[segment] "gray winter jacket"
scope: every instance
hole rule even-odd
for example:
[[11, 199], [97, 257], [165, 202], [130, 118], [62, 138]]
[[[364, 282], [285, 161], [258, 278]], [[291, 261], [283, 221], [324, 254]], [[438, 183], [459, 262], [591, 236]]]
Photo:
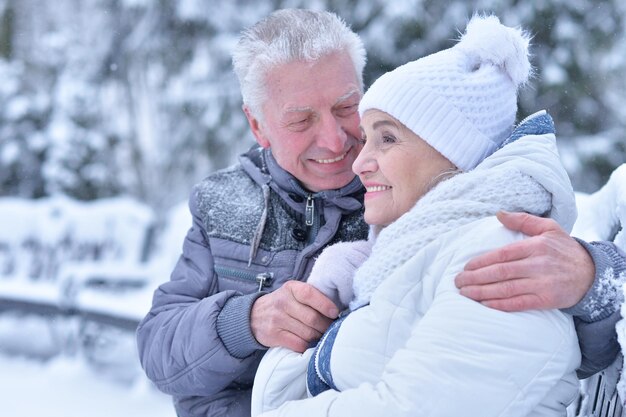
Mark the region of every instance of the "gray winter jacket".
[[155, 291], [152, 309], [139, 326], [137, 334], [140, 358], [147, 375], [163, 392], [173, 395], [178, 417], [203, 416], [250, 416], [250, 390], [258, 364], [266, 348], [255, 341], [250, 329], [250, 310], [253, 303], [260, 295], [277, 288], [290, 279], [305, 280], [311, 270], [314, 259], [324, 247], [332, 243], [365, 239], [369, 229], [362, 219], [362, 199], [364, 191], [358, 178], [339, 190], [310, 193], [304, 190], [292, 176], [279, 167], [269, 151], [255, 147], [240, 158], [240, 164], [212, 175], [194, 187], [189, 204], [194, 222], [184, 241], [183, 253], [171, 275], [171, 279]]

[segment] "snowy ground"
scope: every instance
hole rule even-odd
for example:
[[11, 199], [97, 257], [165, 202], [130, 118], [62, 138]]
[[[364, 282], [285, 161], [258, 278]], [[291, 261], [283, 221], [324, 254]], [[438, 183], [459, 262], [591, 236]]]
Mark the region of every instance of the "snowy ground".
[[176, 417], [169, 397], [160, 393], [145, 381], [141, 381], [129, 386], [106, 380], [84, 365], [81, 360], [57, 359], [44, 363], [22, 358], [0, 356], [0, 389], [2, 401], [1, 412], [2, 416], [19, 417], [119, 417], [127, 416], [140, 417]]

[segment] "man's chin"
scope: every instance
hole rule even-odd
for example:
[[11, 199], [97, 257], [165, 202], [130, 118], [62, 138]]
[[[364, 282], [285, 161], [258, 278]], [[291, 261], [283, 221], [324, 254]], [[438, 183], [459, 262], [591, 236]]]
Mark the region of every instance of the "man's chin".
[[350, 171], [349, 173], [338, 173], [333, 175], [332, 179], [324, 178], [324, 176], [313, 179], [312, 178], [310, 182], [305, 184], [305, 187], [309, 190], [313, 192], [317, 192], [326, 190], [330, 190], [339, 189], [349, 184], [354, 178], [355, 174]]

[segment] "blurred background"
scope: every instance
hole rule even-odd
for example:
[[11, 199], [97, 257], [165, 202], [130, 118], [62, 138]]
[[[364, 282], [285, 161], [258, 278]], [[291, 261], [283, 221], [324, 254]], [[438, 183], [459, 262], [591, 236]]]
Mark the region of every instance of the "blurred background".
[[[474, 12], [493, 12], [508, 26], [522, 26], [531, 32], [535, 76], [521, 94], [519, 118], [546, 108], [555, 120], [561, 154], [577, 191], [594, 192], [626, 158], [626, 4], [618, 0], [537, 0], [434, 1], [334, 0], [217, 0], [0, 0], [0, 368], [0, 392], [4, 392], [0, 410], [10, 416], [60, 416], [173, 415], [168, 397], [158, 394], [144, 378], [136, 358], [133, 329], [149, 307], [151, 291], [169, 275], [190, 222], [185, 205], [191, 186], [210, 173], [236, 161], [236, 156], [254, 144], [242, 110], [237, 81], [231, 70], [230, 53], [240, 31], [277, 8], [296, 7], [331, 10], [342, 16], [363, 39], [367, 49], [366, 86], [384, 72], [408, 61], [451, 46]], [[36, 405], [30, 398], [39, 390], [47, 392]]]

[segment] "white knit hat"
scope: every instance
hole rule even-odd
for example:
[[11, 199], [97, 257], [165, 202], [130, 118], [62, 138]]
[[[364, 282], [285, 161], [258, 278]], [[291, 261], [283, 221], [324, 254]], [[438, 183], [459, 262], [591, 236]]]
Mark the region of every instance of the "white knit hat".
[[517, 88], [527, 81], [531, 71], [528, 55], [529, 37], [523, 30], [503, 26], [496, 16], [474, 16], [467, 26], [466, 32], [455, 46], [401, 66], [385, 74], [375, 81], [362, 98], [359, 108], [361, 118], [367, 109], [378, 109], [391, 115], [427, 142], [463, 171], [470, 170], [493, 152], [509, 135], [514, 125], [517, 109]]

